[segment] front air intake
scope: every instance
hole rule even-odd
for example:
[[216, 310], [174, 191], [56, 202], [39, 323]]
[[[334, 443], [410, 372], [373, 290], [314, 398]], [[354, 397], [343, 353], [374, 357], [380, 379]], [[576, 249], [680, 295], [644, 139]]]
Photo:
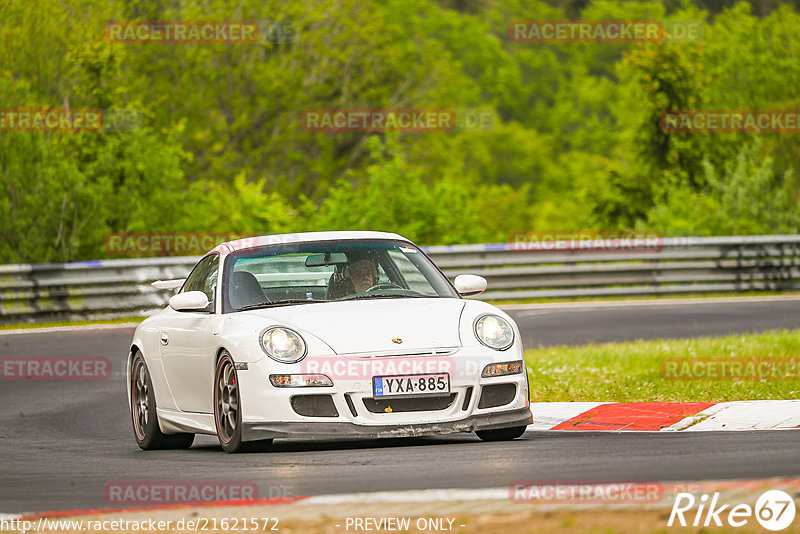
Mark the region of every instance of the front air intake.
[[301, 416], [310, 417], [338, 417], [339, 415], [332, 398], [331, 395], [296, 395], [291, 398], [291, 405], [294, 411]]
[[363, 402], [366, 408], [372, 413], [414, 412], [421, 411], [436, 411], [445, 409], [451, 406], [456, 397], [455, 393], [446, 396], [411, 398], [393, 398], [386, 399], [364, 398]]
[[516, 396], [517, 388], [516, 384], [512, 383], [508, 384], [498, 384], [483, 386], [478, 406], [479, 409], [489, 408], [506, 405], [512, 402]]

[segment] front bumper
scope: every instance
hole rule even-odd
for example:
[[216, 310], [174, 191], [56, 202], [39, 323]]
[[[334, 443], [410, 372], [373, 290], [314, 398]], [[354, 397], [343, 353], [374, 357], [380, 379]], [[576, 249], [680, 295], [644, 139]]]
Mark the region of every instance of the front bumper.
[[242, 432], [242, 439], [246, 441], [275, 438], [337, 438], [350, 437], [373, 438], [412, 437], [436, 434], [467, 432], [525, 426], [532, 423], [532, 413], [529, 407], [514, 410], [473, 415], [460, 420], [440, 422], [403, 424], [362, 425], [343, 421], [335, 422], [283, 422], [243, 423]]
[[[348, 356], [313, 356], [295, 364], [280, 364], [267, 358], [250, 364], [247, 370], [237, 371], [241, 394], [242, 436], [244, 441], [288, 437], [361, 437], [368, 438], [417, 436], [523, 426], [532, 422], [526, 373], [482, 378], [482, 371], [487, 364], [508, 361], [524, 361], [521, 345], [516, 344], [507, 351], [500, 352], [478, 346], [461, 348], [437, 355], [397, 355], [363, 358]], [[436, 395], [427, 400], [419, 396], [374, 398], [373, 378], [377, 376], [401, 376], [446, 372], [450, 377], [450, 393], [447, 397]], [[268, 380], [269, 374], [276, 373], [321, 373], [331, 378], [334, 386], [324, 387], [280, 388], [272, 386]]]

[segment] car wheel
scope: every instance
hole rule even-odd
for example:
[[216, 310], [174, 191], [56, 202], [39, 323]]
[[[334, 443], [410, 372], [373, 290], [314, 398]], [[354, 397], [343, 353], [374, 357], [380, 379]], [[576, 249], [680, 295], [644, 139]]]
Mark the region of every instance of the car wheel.
[[264, 451], [270, 447], [273, 440], [243, 441], [241, 436], [242, 430], [241, 401], [238, 377], [232, 357], [228, 352], [224, 351], [217, 364], [215, 375], [214, 403], [216, 431], [221, 446], [227, 453], [251, 452]]
[[194, 433], [164, 434], [159, 427], [156, 410], [156, 402], [151, 379], [144, 359], [141, 353], [137, 352], [132, 360], [131, 387], [131, 410], [133, 427], [136, 440], [139, 447], [144, 450], [185, 449], [190, 447], [194, 439]]
[[516, 439], [523, 435], [527, 427], [528, 426], [520, 426], [516, 427], [513, 427], [489, 430], [479, 430], [475, 431], [476, 434], [481, 440], [489, 442], [494, 441], [506, 441]]

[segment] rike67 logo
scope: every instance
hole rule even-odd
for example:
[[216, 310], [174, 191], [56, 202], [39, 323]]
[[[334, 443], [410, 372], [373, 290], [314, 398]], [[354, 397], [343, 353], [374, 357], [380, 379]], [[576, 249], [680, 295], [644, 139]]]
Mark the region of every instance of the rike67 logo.
[[796, 512], [796, 506], [791, 496], [782, 490], [769, 490], [762, 494], [756, 502], [755, 507], [745, 504], [719, 504], [720, 493], [716, 491], [710, 499], [708, 494], [704, 494], [698, 499], [690, 493], [678, 493], [671, 512], [667, 525], [672, 527], [677, 519], [677, 525], [684, 526], [706, 527], [713, 526], [721, 527], [725, 524], [734, 527], [741, 527], [747, 525], [753, 517], [764, 528], [771, 531], [779, 531], [788, 527], [794, 519]]

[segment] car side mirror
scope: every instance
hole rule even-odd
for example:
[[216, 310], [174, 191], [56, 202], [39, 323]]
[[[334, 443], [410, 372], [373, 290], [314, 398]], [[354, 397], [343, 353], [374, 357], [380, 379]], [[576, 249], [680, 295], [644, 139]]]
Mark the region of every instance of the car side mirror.
[[454, 286], [461, 296], [470, 296], [479, 294], [486, 290], [487, 286], [487, 280], [480, 276], [468, 274], [463, 274], [456, 277], [454, 281]]
[[210, 305], [207, 296], [201, 291], [187, 291], [189, 292], [180, 293], [171, 297], [169, 300], [169, 306], [177, 311], [203, 311]]

